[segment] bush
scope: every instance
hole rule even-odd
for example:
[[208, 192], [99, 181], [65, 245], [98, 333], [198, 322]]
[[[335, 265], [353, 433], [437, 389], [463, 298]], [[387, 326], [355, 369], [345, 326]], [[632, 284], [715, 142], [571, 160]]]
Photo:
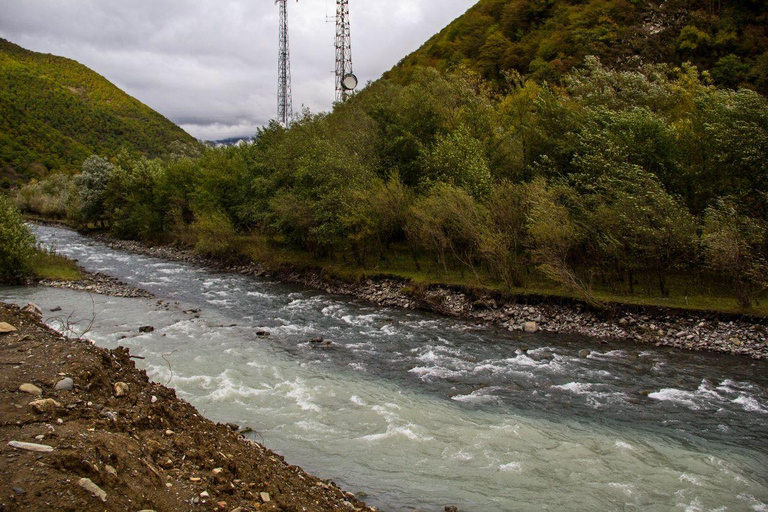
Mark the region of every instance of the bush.
[[212, 211], [197, 215], [192, 225], [192, 230], [197, 239], [194, 250], [201, 255], [209, 257], [222, 257], [231, 256], [230, 252], [234, 243], [236, 234], [231, 222], [225, 214], [219, 211]]
[[8, 198], [0, 195], [0, 281], [7, 283], [16, 283], [21, 281], [31, 273], [31, 258], [34, 252], [34, 238], [29, 229], [24, 225], [21, 215]]

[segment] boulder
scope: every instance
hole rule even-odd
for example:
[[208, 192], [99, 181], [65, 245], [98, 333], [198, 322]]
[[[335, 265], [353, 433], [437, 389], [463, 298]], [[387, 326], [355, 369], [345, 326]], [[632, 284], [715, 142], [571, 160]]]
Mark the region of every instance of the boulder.
[[587, 358], [591, 353], [591, 351], [587, 349], [583, 349], [579, 351], [579, 357], [582, 358]]
[[524, 332], [529, 333], [536, 333], [538, 330], [538, 326], [536, 322], [529, 321], [524, 323], [523, 328]]
[[154, 332], [155, 328], [152, 326], [143, 326], [139, 328], [139, 332], [142, 333], [149, 333]]

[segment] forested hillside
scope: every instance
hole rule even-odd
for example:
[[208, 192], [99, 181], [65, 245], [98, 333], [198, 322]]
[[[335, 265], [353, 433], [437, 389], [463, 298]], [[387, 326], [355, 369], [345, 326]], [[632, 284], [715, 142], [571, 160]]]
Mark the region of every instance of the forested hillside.
[[7, 180], [4, 184], [21, 179], [41, 176], [52, 170], [77, 170], [86, 158], [95, 153], [111, 156], [116, 155], [121, 148], [137, 155], [160, 156], [174, 140], [192, 144], [195, 140], [180, 128], [142, 103], [123, 92], [97, 73], [70, 59], [29, 51], [0, 38], [0, 176]]
[[642, 64], [667, 63], [678, 65], [688, 61], [709, 73], [715, 84], [732, 87], [746, 86], [768, 94], [768, 2], [761, 0], [482, 0], [385, 75], [401, 83], [409, 80], [416, 66], [431, 66], [443, 71], [463, 65], [496, 82], [503, 81], [504, 72], [514, 70], [525, 76], [556, 83], [588, 54], [598, 56], [604, 62], [621, 69], [633, 69]]

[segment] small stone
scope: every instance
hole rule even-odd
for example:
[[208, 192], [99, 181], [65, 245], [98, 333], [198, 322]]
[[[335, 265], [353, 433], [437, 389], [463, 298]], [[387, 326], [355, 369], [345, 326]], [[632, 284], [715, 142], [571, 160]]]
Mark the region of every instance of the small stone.
[[190, 477], [189, 480], [194, 483], [199, 483], [202, 479], [199, 477]]
[[19, 387], [19, 391], [37, 396], [39, 397], [42, 396], [42, 390], [38, 387], [32, 384], [28, 383], [24, 383]]
[[455, 506], [450, 505], [446, 505], [444, 508], [444, 511], [447, 512], [458, 512], [458, 508]]
[[223, 501], [221, 501], [217, 503], [218, 510], [223, 511], [225, 511], [227, 508], [227, 502]]
[[74, 382], [72, 378], [67, 377], [57, 382], [55, 386], [55, 390], [59, 390], [70, 391], [74, 389]]
[[36, 400], [29, 403], [29, 406], [37, 412], [42, 413], [51, 412], [62, 406], [59, 403], [52, 399], [46, 399]]
[[22, 488], [18, 487], [13, 487], [12, 490], [17, 494], [21, 495], [25, 495], [26, 494], [26, 490]]
[[263, 331], [258, 331], [254, 334], [258, 337], [267, 337], [271, 335], [272, 334], [268, 331], [265, 331], [261, 330]]
[[115, 468], [113, 466], [109, 465], [105, 465], [105, 471], [110, 475], [114, 477], [117, 477], [117, 472]]
[[201, 499], [206, 499], [210, 497], [209, 493], [206, 491], [202, 491], [204, 492], [201, 492], [199, 496], [200, 496]]
[[7, 444], [14, 448], [43, 453], [51, 452], [55, 449], [48, 445], [39, 444], [22, 442], [18, 441], [11, 441]]
[[583, 349], [579, 351], [579, 357], [582, 358], [587, 358], [591, 353], [591, 351], [587, 349]]
[[124, 396], [128, 393], [129, 387], [126, 383], [122, 382], [118, 382], [114, 384], [114, 394], [116, 397], [120, 397]]
[[103, 502], [106, 502], [107, 493], [99, 487], [88, 478], [82, 478], [78, 481], [78, 485], [98, 498]]
[[4, 322], [0, 322], [0, 334], [5, 334], [15, 332], [18, 330], [15, 327], [8, 323]]
[[152, 326], [143, 326], [139, 328], [139, 332], [142, 333], [150, 333], [154, 331], [156, 329]]
[[172, 430], [168, 429], [165, 431], [165, 435], [170, 436], [175, 435], [175, 432]]
[[525, 322], [523, 326], [523, 328], [524, 332], [529, 333], [536, 333], [538, 330], [538, 325], [534, 322]]
[[62, 308], [57, 306], [51, 309], [50, 308], [50, 312], [57, 312], [62, 311]]
[[270, 497], [269, 493], [265, 492], [260, 492], [260, 497], [263, 503], [271, 502], [270, 501]]
[[212, 471], [213, 475], [218, 475], [222, 473], [223, 472], [223, 468], [214, 468]]
[[242, 507], [238, 507], [234, 509], [230, 512], [245, 512], [245, 509]]
[[151, 395], [151, 400], [149, 401], [153, 404], [156, 403], [158, 399], [157, 398], [157, 397], [153, 395], [152, 397]]

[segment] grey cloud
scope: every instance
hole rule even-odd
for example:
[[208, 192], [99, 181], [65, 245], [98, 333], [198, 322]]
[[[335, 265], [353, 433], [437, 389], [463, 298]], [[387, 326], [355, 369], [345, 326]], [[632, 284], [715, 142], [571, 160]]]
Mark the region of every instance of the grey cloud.
[[[80, 61], [198, 137], [206, 139], [250, 135], [275, 116], [278, 9], [271, 0], [3, 0], [0, 6], [0, 36], [32, 50], [61, 55]], [[375, 79], [473, 4], [473, 0], [351, 0], [350, 5], [352, 24], [353, 63], [362, 84]], [[289, 5], [294, 110], [305, 106], [316, 112], [330, 109], [333, 101], [334, 27], [324, 19], [335, 12], [335, 0], [300, 0]]]

